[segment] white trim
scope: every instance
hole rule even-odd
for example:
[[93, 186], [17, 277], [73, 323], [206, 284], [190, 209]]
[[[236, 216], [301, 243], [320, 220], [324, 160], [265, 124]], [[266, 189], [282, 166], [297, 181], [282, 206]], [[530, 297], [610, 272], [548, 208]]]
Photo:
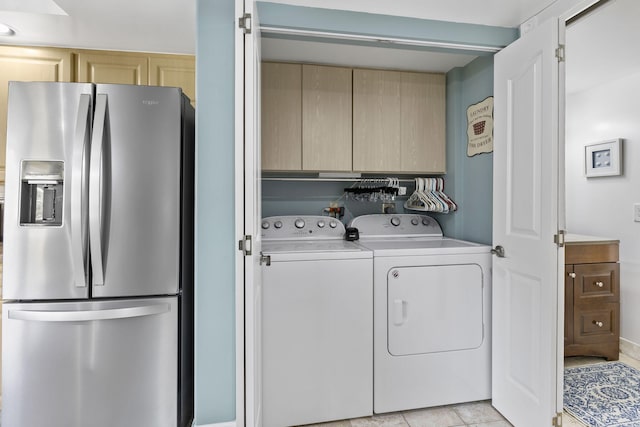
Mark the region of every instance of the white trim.
[[636, 360], [640, 360], [640, 344], [631, 341], [621, 337], [620, 340], [620, 352]]
[[262, 34], [279, 34], [312, 37], [317, 37], [355, 41], [376, 42], [399, 45], [412, 46], [442, 48], [458, 50], [465, 50], [479, 52], [486, 52], [495, 53], [501, 50], [504, 46], [475, 45], [470, 44], [432, 41], [428, 40], [409, 39], [390, 37], [366, 36], [368, 35], [342, 33], [311, 30], [305, 30], [281, 27], [261, 26], [260, 29]]
[[[244, 92], [244, 35], [240, 27], [235, 27], [235, 88], [234, 115], [235, 177], [234, 181], [235, 215], [235, 242], [243, 239], [245, 218], [244, 205]], [[235, 250], [235, 337], [236, 399], [236, 419], [235, 423], [218, 424], [219, 427], [245, 426], [245, 344], [244, 331], [245, 327], [244, 320], [245, 313], [244, 290], [245, 283], [244, 270], [244, 257], [241, 251]], [[244, 12], [244, 0], [235, 0], [235, 14], [236, 18], [243, 16]], [[212, 424], [208, 427], [216, 425]]]

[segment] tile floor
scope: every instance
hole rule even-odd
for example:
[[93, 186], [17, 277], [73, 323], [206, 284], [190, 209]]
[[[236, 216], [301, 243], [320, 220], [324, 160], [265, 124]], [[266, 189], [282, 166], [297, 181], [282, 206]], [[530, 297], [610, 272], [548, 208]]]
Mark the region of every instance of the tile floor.
[[[492, 407], [490, 401], [468, 403], [394, 413], [362, 418], [313, 425], [304, 427], [459, 427], [513, 427], [510, 423], [504, 419], [501, 414]], [[578, 366], [595, 363], [601, 363], [605, 359], [590, 357], [572, 357], [565, 359], [565, 367]], [[563, 418], [563, 427], [586, 427], [565, 411]], [[620, 361], [640, 370], [640, 361], [621, 353]]]

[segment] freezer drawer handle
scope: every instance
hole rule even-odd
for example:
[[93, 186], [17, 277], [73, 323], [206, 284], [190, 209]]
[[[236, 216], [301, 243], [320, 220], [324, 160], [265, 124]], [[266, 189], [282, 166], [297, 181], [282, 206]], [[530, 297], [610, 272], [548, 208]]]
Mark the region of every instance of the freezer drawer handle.
[[145, 306], [122, 308], [101, 310], [65, 311], [24, 310], [15, 310], [9, 309], [8, 314], [8, 319], [31, 321], [56, 322], [77, 322], [101, 320], [109, 320], [147, 316], [166, 313], [170, 311], [170, 305], [164, 303]]
[[76, 287], [87, 287], [86, 272], [86, 249], [84, 243], [86, 239], [86, 223], [84, 219], [86, 214], [83, 200], [86, 200], [84, 177], [85, 176], [84, 169], [86, 153], [88, 149], [87, 142], [89, 135], [90, 110], [91, 106], [91, 95], [86, 94], [82, 94], [79, 101], [73, 157], [71, 201], [71, 229], [72, 247], [74, 271], [74, 282]]

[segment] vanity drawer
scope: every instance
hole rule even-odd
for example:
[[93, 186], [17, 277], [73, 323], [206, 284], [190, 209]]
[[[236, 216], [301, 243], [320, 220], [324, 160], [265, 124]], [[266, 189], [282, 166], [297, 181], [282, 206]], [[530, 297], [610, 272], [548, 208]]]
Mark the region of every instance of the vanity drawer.
[[574, 313], [574, 342], [577, 344], [585, 344], [601, 342], [604, 340], [609, 339], [616, 341], [619, 339], [618, 321], [619, 315], [619, 303], [608, 303], [589, 308], [586, 307], [581, 309], [577, 308]]
[[580, 305], [596, 303], [619, 302], [619, 263], [598, 263], [596, 264], [583, 264], [574, 266], [574, 284], [573, 301], [575, 305]]

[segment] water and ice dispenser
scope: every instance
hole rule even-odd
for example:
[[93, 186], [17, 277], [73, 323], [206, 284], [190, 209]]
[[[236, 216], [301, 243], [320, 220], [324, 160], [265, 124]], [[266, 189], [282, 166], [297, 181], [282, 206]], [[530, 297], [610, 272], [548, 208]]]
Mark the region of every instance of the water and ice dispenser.
[[63, 208], [64, 161], [28, 161], [22, 161], [21, 177], [20, 225], [62, 226]]

